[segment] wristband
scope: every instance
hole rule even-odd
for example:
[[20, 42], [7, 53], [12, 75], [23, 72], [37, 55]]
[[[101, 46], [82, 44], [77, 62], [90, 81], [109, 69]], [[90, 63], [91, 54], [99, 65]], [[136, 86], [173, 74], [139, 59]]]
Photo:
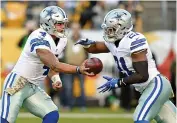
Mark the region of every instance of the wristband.
[[125, 87], [127, 85], [123, 80], [123, 79], [124, 78], [120, 79], [118, 83], [117, 82], [118, 86], [119, 87]]
[[80, 74], [81, 74], [80, 69], [80, 67], [78, 65], [76, 68], [76, 72]]
[[62, 83], [60, 78], [59, 75], [56, 74], [51, 77], [52, 83], [58, 82], [58, 81]]

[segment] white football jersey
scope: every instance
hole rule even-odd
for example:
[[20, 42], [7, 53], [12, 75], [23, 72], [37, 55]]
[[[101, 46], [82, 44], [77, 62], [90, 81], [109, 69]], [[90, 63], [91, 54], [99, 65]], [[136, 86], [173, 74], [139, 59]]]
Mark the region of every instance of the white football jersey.
[[118, 47], [113, 43], [105, 42], [105, 44], [108, 48], [112, 54], [114, 58], [117, 65], [119, 71], [128, 76], [135, 72], [134, 67], [133, 69], [132, 63], [131, 54], [138, 51], [145, 49], [147, 49], [147, 54], [146, 54], [148, 62], [148, 68], [149, 78], [146, 82], [137, 84], [132, 84], [134, 85], [136, 90], [141, 92], [141, 91], [145, 89], [145, 88], [148, 84], [159, 72], [156, 67], [156, 65], [154, 59], [152, 58], [152, 54], [147, 41], [143, 34], [139, 33], [136, 33], [132, 31], [131, 31], [126, 35], [124, 37], [119, 43]]
[[67, 38], [60, 38], [58, 43], [56, 47], [56, 45], [52, 37], [44, 30], [40, 28], [32, 32], [28, 38], [24, 48], [17, 62], [12, 71], [23, 77], [28, 79], [31, 83], [33, 83], [37, 85], [40, 83], [38, 82], [44, 81], [45, 76], [48, 74], [49, 70], [49, 68], [42, 63], [40, 59], [37, 55], [36, 53], [36, 49], [45, 49], [51, 51], [57, 57], [59, 57], [63, 51], [67, 43]]

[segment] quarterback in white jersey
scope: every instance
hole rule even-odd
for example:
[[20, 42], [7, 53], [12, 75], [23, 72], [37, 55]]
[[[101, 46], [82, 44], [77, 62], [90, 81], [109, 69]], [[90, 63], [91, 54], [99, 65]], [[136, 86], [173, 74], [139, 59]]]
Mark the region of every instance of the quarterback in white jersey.
[[43, 82], [45, 77], [47, 76], [53, 81], [52, 85], [55, 90], [62, 88], [62, 83], [59, 76], [59, 72], [70, 73], [81, 73], [87, 75], [92, 75], [86, 71], [89, 69], [84, 67], [84, 63], [80, 66], [76, 66], [63, 63], [59, 62], [57, 57], [62, 53], [64, 49], [67, 44], [67, 39], [65, 33], [65, 28], [68, 21], [67, 17], [64, 11], [60, 7], [54, 6], [49, 6], [42, 10], [40, 14], [40, 28], [31, 33], [20, 56], [20, 57], [11, 73], [7, 76], [4, 82], [3, 94], [1, 100], [0, 117], [1, 115], [1, 123], [14, 123], [16, 119], [20, 109], [22, 105], [30, 112], [35, 115], [43, 119], [43, 123], [57, 123], [59, 118], [58, 109], [49, 96], [38, 86], [40, 82]]
[[[37, 85], [40, 83], [38, 82], [44, 81], [44, 79], [48, 73], [49, 71], [49, 67], [48, 67], [42, 63], [36, 52], [36, 49], [45, 49], [51, 51], [55, 56], [59, 56], [63, 51], [67, 43], [67, 38], [63, 37], [65, 38], [56, 39], [59, 40], [57, 45], [56, 45], [54, 40], [53, 40], [52, 36], [47, 33], [44, 29], [40, 28], [31, 33], [31, 34], [28, 38], [25, 46], [18, 61], [17, 62], [13, 70], [11, 71], [26, 78], [28, 81]], [[26, 69], [21, 69], [24, 68]]]
[[173, 94], [171, 86], [169, 81], [164, 76], [160, 74], [156, 67], [156, 65], [152, 57], [152, 54], [147, 41], [143, 34], [131, 31], [133, 28], [131, 15], [128, 11], [121, 9], [114, 9], [107, 13], [105, 17], [103, 22], [102, 27], [104, 31], [104, 37], [105, 42], [98, 42], [87, 39], [80, 40], [75, 44], [80, 44], [90, 53], [106, 53], [111, 52], [114, 58], [117, 65], [118, 70], [127, 77], [121, 78], [114, 78], [106, 76], [102, 77], [108, 81], [98, 88], [102, 93], [109, 91], [116, 88], [123, 87], [127, 86], [131, 84], [135, 87], [135, 89], [141, 93], [141, 96], [139, 100], [139, 103], [135, 110], [133, 120], [134, 118], [134, 123], [150, 123], [151, 120], [155, 119], [159, 123], [176, 123], [176, 108], [169, 99], [172, 94]]

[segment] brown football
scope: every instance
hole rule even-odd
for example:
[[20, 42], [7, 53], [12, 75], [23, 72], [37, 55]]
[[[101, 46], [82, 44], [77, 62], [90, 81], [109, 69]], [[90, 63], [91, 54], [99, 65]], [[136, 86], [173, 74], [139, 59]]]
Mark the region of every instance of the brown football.
[[89, 73], [94, 72], [92, 73], [97, 74], [101, 72], [103, 68], [103, 65], [101, 60], [95, 57], [87, 59], [86, 64], [85, 62], [85, 67], [87, 68], [91, 68], [88, 70]]

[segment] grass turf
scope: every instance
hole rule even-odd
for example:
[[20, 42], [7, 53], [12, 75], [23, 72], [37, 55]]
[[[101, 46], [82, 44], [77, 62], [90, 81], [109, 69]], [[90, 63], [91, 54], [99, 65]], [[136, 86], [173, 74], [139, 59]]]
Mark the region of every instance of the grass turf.
[[[72, 122], [77, 123], [109, 123], [107, 122], [114, 123], [118, 123], [116, 122], [125, 123], [133, 123], [133, 120], [130, 118], [125, 118], [127, 119], [121, 118], [60, 118], [59, 122], [62, 123], [74, 123]], [[113, 111], [108, 108], [101, 108], [96, 107], [92, 108], [87, 108], [85, 112], [80, 112], [80, 109], [79, 108], [75, 108], [70, 112], [68, 112], [68, 114], [77, 113], [92, 113], [107, 114], [111, 114], [109, 113], [114, 114], [114, 113], [117, 114], [127, 113], [125, 114], [133, 113], [133, 110], [132, 110], [129, 112], [126, 111], [120, 108], [118, 110], [114, 111]], [[16, 121], [16, 123], [40, 123], [43, 121], [39, 118], [34, 117], [32, 118], [28, 118], [30, 117], [24, 118], [18, 117]], [[28, 112], [24, 109], [21, 109], [20, 113], [21, 112]], [[58, 112], [63, 112], [60, 108], [60, 111]]]
[[[74, 109], [70, 112], [67, 113], [95, 113], [105, 114], [109, 113], [114, 114], [114, 113], [117, 114], [128, 113], [129, 115], [129, 113], [133, 114], [134, 110], [135, 109], [133, 109], [129, 111], [127, 111], [121, 108], [118, 108], [118, 109], [114, 111], [109, 108], [97, 107], [91, 107], [87, 108], [85, 112], [80, 112], [82, 111], [78, 108], [72, 108]], [[22, 112], [29, 112], [25, 109], [23, 108], [19, 111]], [[61, 109], [59, 109], [60, 114], [62, 112], [66, 113], [66, 112]]]
[[[60, 118], [59, 122], [62, 123], [109, 123], [107, 122], [112, 123], [133, 123], [133, 119], [131, 118], [85, 118], [79, 117], [81, 118]], [[71, 111], [73, 112], [68, 112], [68, 114], [77, 113], [90, 113], [107, 114], [111, 114], [109, 113], [114, 114], [114, 113], [117, 114], [132, 114], [134, 110], [132, 110], [128, 112], [122, 109], [119, 109], [115, 111], [113, 111], [108, 108], [100, 108], [97, 107], [93, 108], [89, 108], [85, 111], [87, 112], [80, 112], [80, 109], [79, 108], [75, 108]], [[30, 117], [21, 118], [23, 117], [18, 117], [16, 121], [16, 123], [40, 123], [43, 121], [39, 118], [35, 117], [29, 118]], [[26, 112], [26, 110], [22, 109], [21, 112]], [[153, 122], [150, 123], [157, 123], [153, 121]], [[58, 112], [63, 112], [62, 110]]]
[[[101, 119], [100, 118], [98, 119], [95, 118], [95, 119], [86, 118], [82, 119], [83, 118], [78, 119], [72, 118], [62, 118], [58, 121], [61, 123], [109, 123], [107, 122], [112, 123], [133, 123], [133, 120], [131, 119], [125, 119], [113, 118], [109, 119], [111, 118], [105, 119], [107, 118]], [[41, 119], [37, 118], [18, 118], [16, 122], [17, 123], [41, 123], [42, 121]]]

